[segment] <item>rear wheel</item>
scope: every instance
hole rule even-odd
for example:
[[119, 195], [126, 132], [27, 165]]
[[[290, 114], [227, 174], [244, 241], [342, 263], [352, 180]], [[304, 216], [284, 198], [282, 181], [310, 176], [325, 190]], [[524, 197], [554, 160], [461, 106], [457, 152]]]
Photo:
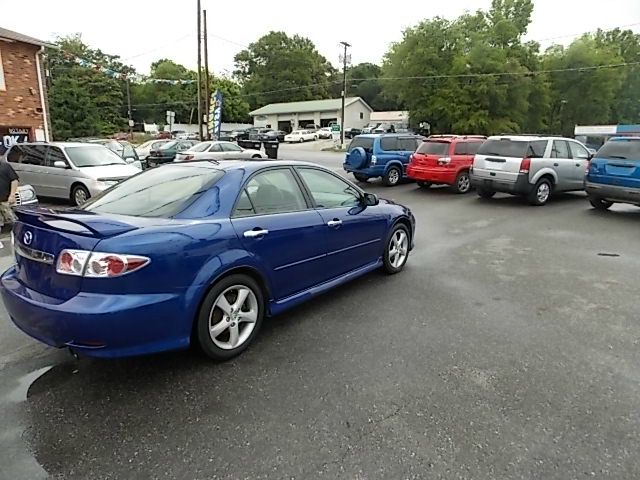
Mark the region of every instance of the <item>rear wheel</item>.
[[383, 258], [385, 272], [389, 274], [394, 274], [400, 272], [404, 267], [408, 258], [410, 241], [409, 231], [405, 225], [399, 224], [393, 230], [386, 244], [385, 250]]
[[454, 192], [458, 194], [464, 194], [469, 192], [471, 185], [468, 171], [461, 171], [457, 176], [453, 188]]
[[369, 177], [366, 177], [368, 176], [362, 174], [354, 173], [354, 176], [356, 180], [360, 182], [365, 183], [368, 181]]
[[541, 178], [536, 184], [529, 194], [528, 196], [528, 200], [531, 205], [537, 206], [541, 206], [546, 204], [551, 194], [553, 187], [551, 181], [547, 178]]
[[222, 279], [208, 292], [199, 313], [197, 323], [197, 336], [198, 342], [204, 353], [211, 358], [218, 361], [224, 361], [242, 353], [256, 336], [261, 326], [264, 315], [264, 300], [261, 288], [253, 278], [242, 274], [235, 274]]
[[601, 211], [608, 210], [613, 204], [613, 202], [605, 200], [601, 198], [595, 197], [591, 197], [590, 195], [589, 200], [589, 201], [593, 208], [599, 210], [603, 210]]
[[488, 199], [492, 198], [496, 193], [495, 191], [492, 191], [480, 188], [477, 188], [476, 192], [481, 198]]
[[77, 185], [73, 187], [71, 194], [71, 200], [74, 206], [78, 206], [86, 202], [90, 198], [90, 194], [86, 187], [82, 185]]
[[418, 181], [417, 183], [419, 187], [427, 189], [431, 187], [432, 185], [432, 183], [430, 182], [422, 181]]
[[389, 186], [393, 186], [397, 185], [400, 181], [402, 175], [400, 169], [394, 166], [389, 168], [383, 177], [383, 181], [384, 185]]

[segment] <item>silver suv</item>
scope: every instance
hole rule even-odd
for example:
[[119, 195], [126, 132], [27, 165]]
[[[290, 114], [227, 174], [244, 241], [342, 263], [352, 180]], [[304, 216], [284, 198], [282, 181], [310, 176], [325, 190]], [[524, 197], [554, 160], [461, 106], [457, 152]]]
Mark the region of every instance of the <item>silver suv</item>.
[[490, 198], [497, 192], [501, 192], [524, 196], [533, 205], [544, 205], [552, 193], [584, 190], [584, 179], [587, 165], [591, 155], [585, 146], [578, 141], [568, 138], [541, 136], [509, 135], [489, 137], [480, 148], [475, 156], [470, 174], [471, 183], [476, 189], [478, 195], [484, 198]]
[[99, 144], [63, 142], [53, 142], [49, 143], [21, 143], [13, 146], [6, 152], [6, 160], [11, 164], [23, 183], [32, 185], [38, 196], [63, 198], [68, 199], [75, 205], [83, 204], [89, 197], [94, 196], [122, 180], [140, 172], [140, 169], [128, 163], [106, 147]]

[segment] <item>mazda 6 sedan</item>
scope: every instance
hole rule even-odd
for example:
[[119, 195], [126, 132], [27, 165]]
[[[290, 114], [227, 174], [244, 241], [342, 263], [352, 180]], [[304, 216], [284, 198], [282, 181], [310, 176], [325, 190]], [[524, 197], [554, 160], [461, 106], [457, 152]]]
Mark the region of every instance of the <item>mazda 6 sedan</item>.
[[97, 357], [121, 357], [185, 348], [194, 343], [215, 360], [225, 360], [242, 352], [255, 338], [264, 319], [380, 267], [392, 275], [402, 270], [412, 249], [415, 221], [409, 209], [366, 193], [336, 174], [316, 165], [298, 162], [230, 162], [197, 161], [164, 165], [129, 178], [74, 210], [18, 209], [12, 238], [17, 262], [0, 277], [0, 289], [5, 306], [15, 324], [27, 334], [53, 347], [67, 347], [79, 354]]

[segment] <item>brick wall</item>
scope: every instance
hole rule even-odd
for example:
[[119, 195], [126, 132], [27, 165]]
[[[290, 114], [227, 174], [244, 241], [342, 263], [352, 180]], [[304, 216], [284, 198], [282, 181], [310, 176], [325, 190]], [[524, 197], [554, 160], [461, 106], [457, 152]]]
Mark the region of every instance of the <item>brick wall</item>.
[[0, 90], [0, 127], [4, 127], [3, 130], [10, 127], [28, 127], [32, 129], [31, 134], [33, 141], [36, 129], [44, 129], [44, 119], [40, 97], [36, 63], [36, 53], [40, 47], [18, 42], [8, 42], [0, 40], [0, 55], [4, 71], [6, 90]]

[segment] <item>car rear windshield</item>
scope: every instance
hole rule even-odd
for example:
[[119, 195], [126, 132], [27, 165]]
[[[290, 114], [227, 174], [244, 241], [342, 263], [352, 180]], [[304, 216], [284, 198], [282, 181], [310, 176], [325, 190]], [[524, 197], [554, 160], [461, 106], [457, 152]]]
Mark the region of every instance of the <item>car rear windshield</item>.
[[477, 153], [480, 155], [523, 158], [527, 157], [532, 158], [540, 158], [544, 157], [547, 141], [545, 140], [534, 140], [530, 141], [524, 140], [498, 139], [489, 139], [482, 144]]
[[374, 138], [368, 137], [355, 137], [351, 142], [349, 146], [349, 151], [359, 147], [363, 148], [366, 151], [371, 151], [373, 148]]
[[225, 174], [222, 170], [206, 167], [167, 165], [133, 176], [84, 204], [82, 210], [98, 213], [114, 214], [145, 217], [152, 217], [171, 218], [178, 214], [205, 192]]
[[210, 148], [212, 144], [208, 142], [202, 142], [188, 149], [192, 152], [203, 152]]
[[171, 141], [166, 143], [165, 143], [158, 148], [161, 150], [166, 150], [174, 148], [177, 144], [179, 142], [175, 141]]
[[446, 155], [448, 152], [450, 144], [448, 142], [424, 141], [418, 148], [416, 153], [420, 154], [429, 155]]
[[598, 151], [595, 157], [609, 159], [619, 159], [640, 161], [640, 140], [614, 140], [606, 142]]

